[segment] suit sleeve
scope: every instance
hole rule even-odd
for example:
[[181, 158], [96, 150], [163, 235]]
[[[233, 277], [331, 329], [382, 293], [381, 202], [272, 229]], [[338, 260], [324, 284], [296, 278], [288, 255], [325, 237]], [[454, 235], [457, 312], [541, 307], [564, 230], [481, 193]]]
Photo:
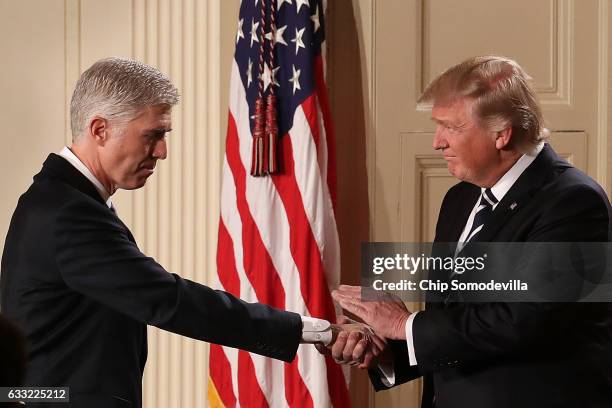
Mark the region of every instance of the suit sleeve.
[[[511, 358], [538, 347], [545, 347], [577, 324], [580, 318], [580, 309], [569, 304], [551, 303], [466, 303], [445, 309], [429, 309], [417, 315], [412, 323], [416, 356], [421, 371], [429, 372], [474, 362], [494, 361], [499, 358]], [[558, 196], [534, 226], [528, 237], [527, 242], [608, 241], [609, 227], [609, 207], [603, 194], [590, 186], [581, 185], [570, 189]]]
[[368, 370], [368, 373], [373, 386], [376, 391], [386, 390], [422, 376], [420, 369], [416, 366], [410, 366], [408, 358], [407, 346], [405, 341], [393, 340], [388, 341], [388, 347], [389, 347], [393, 356], [393, 366], [395, 374], [395, 383], [389, 388], [382, 380], [382, 375], [379, 370], [375, 369]]
[[215, 290], [168, 272], [152, 258], [145, 256], [129, 238], [126, 228], [104, 206], [95, 206], [85, 202], [69, 203], [60, 210], [54, 221], [55, 247], [57, 265], [66, 284], [77, 292], [143, 323], [196, 339], [242, 349], [269, 357], [290, 361], [294, 358], [300, 341], [302, 324], [299, 314], [282, 311], [262, 304], [245, 302], [226, 292]]

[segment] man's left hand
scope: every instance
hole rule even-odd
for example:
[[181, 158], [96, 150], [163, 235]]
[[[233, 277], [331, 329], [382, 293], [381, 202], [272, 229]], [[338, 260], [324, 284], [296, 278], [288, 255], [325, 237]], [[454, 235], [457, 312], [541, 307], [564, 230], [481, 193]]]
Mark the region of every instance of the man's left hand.
[[372, 295], [372, 298], [377, 297], [377, 301], [362, 301], [362, 291], [366, 289], [358, 286], [341, 285], [338, 290], [333, 291], [332, 296], [344, 309], [352, 313], [360, 318], [368, 325], [380, 336], [390, 339], [406, 339], [405, 325], [408, 318], [411, 313], [406, 307], [403, 301], [395, 296], [388, 293], [377, 293]]

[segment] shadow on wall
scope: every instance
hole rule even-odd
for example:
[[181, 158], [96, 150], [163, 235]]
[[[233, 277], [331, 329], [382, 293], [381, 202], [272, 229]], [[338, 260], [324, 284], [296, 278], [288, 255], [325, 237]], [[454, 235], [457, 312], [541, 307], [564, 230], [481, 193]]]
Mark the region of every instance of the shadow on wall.
[[[356, 285], [360, 283], [360, 243], [369, 241], [369, 232], [370, 228], [368, 194], [368, 176], [366, 164], [366, 112], [367, 106], [364, 96], [364, 77], [362, 73], [362, 63], [363, 46], [359, 40], [356, 13], [352, 1], [328, 2], [327, 25], [327, 70], [331, 113], [335, 129], [337, 165], [337, 197], [336, 218], [341, 248], [341, 283]], [[371, 388], [366, 372], [353, 368], [351, 374], [350, 394], [353, 408], [364, 408], [368, 406], [368, 395]]]

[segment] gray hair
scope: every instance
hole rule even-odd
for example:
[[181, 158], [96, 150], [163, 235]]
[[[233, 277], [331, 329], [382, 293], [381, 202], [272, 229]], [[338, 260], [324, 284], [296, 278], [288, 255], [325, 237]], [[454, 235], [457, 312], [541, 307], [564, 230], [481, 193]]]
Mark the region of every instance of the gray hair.
[[80, 76], [73, 93], [70, 106], [71, 127], [73, 143], [79, 139], [88, 123], [95, 116], [100, 116], [116, 124], [133, 119], [141, 109], [149, 106], [164, 105], [171, 107], [179, 102], [180, 97], [177, 88], [173, 85], [168, 77], [155, 68], [134, 60], [115, 57], [98, 60]]
[[541, 141], [547, 138], [549, 133], [543, 124], [543, 116], [536, 97], [536, 93], [530, 83], [532, 78], [522, 69], [518, 63], [508, 58], [496, 56], [477, 56], [469, 59], [450, 68], [436, 78], [428, 85], [419, 101], [446, 104], [451, 103], [461, 98], [466, 98], [472, 101], [471, 108], [475, 119], [483, 127], [491, 131], [500, 131], [510, 126], [513, 133], [512, 142], [518, 150], [526, 152], [531, 150]]

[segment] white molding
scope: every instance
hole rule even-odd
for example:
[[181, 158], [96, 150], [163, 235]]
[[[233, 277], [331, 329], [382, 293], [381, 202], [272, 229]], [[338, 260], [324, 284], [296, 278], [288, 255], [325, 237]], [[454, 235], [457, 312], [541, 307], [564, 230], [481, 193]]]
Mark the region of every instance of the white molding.
[[65, 144], [70, 146], [72, 142], [72, 138], [70, 120], [70, 104], [72, 93], [74, 86], [80, 75], [81, 69], [80, 59], [81, 51], [81, 43], [80, 38], [81, 34], [80, 27], [80, 20], [81, 0], [64, 0], [64, 22], [65, 69], [65, 124], [64, 128], [65, 138]]
[[596, 171], [595, 176], [597, 180], [609, 194], [608, 187], [608, 124], [611, 119], [609, 108], [609, 101], [610, 87], [608, 74], [610, 67], [610, 52], [609, 48], [612, 44], [609, 44], [609, 8], [610, 10], [609, 0], [599, 0], [598, 5], [599, 12], [598, 31], [598, 82], [597, 109], [596, 146]]

